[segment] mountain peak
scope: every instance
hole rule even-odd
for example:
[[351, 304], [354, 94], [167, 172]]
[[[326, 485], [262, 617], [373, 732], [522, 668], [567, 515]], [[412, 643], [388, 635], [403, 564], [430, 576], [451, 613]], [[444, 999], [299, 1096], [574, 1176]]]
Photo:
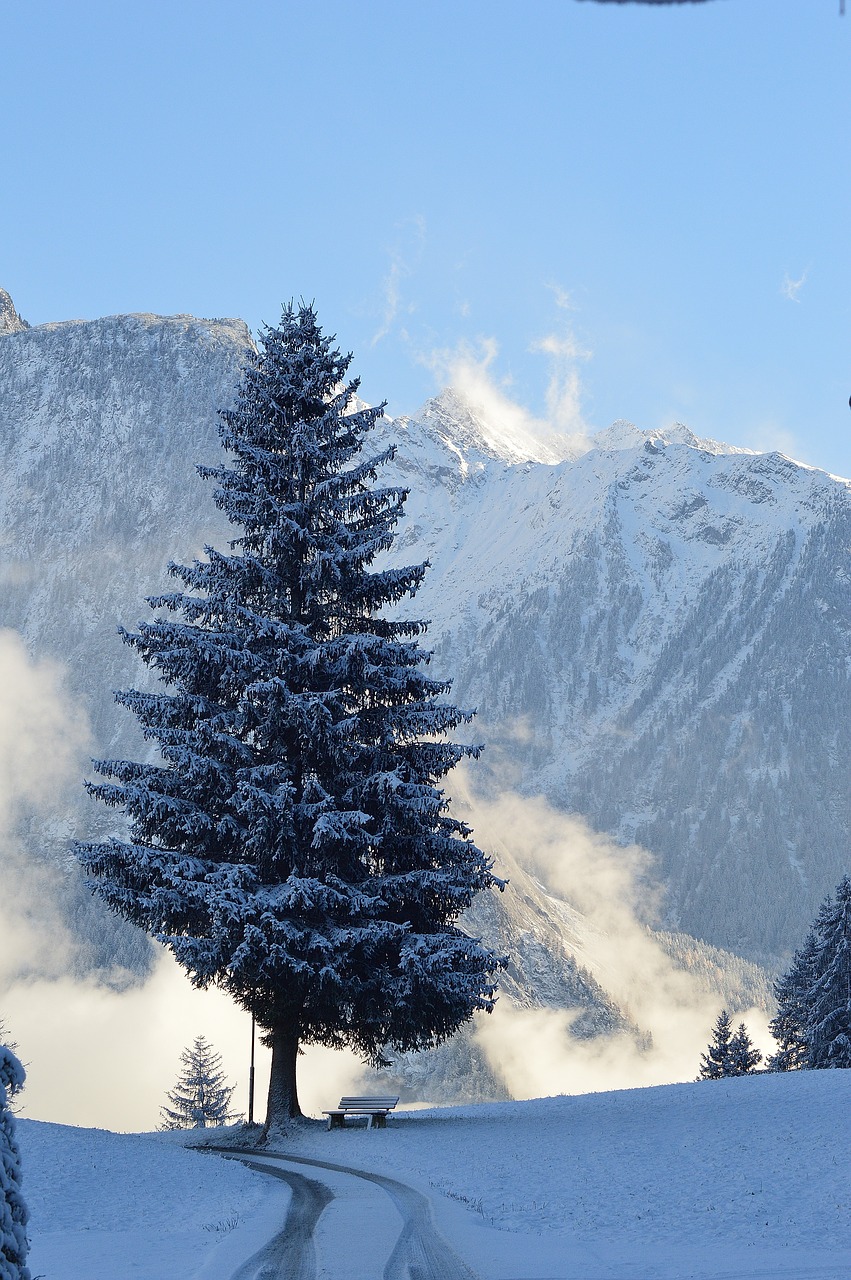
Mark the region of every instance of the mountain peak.
[[11, 297], [4, 289], [0, 288], [0, 335], [15, 333], [29, 328], [28, 323], [22, 319], [16, 310]]
[[607, 428], [595, 434], [592, 439], [592, 447], [605, 451], [618, 451], [647, 445], [661, 447], [673, 444], [681, 444], [715, 456], [738, 454], [754, 455], [755, 451], [706, 438], [696, 436], [685, 424], [677, 422], [662, 430], [642, 429], [626, 419], [619, 419]]
[[453, 450], [515, 465], [527, 462], [536, 462], [552, 465], [578, 456], [587, 449], [587, 442], [580, 448], [568, 437], [551, 431], [546, 423], [537, 421], [520, 408], [507, 402], [493, 406], [476, 403], [457, 388], [447, 386], [438, 396], [427, 401], [414, 417], [429, 426]]

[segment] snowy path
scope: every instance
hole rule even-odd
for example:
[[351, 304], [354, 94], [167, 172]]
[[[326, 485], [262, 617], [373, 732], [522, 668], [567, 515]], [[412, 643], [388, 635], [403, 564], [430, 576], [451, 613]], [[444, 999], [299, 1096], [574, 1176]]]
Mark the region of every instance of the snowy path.
[[[337, 1197], [332, 1188], [292, 1173], [281, 1166], [293, 1164], [307, 1166], [377, 1186], [389, 1197], [402, 1222], [402, 1228], [381, 1272], [382, 1280], [479, 1280], [476, 1274], [452, 1248], [436, 1227], [430, 1200], [414, 1188], [395, 1179], [351, 1167], [282, 1152], [266, 1151], [259, 1153], [253, 1148], [211, 1148], [244, 1163], [253, 1170], [282, 1178], [293, 1187], [293, 1198], [283, 1231], [233, 1276], [233, 1280], [311, 1280], [316, 1276], [314, 1242], [321, 1212]], [[369, 1226], [358, 1216], [356, 1275], [364, 1276], [361, 1246]], [[338, 1239], [333, 1242], [335, 1274], [339, 1275], [337, 1259], [345, 1242]], [[387, 1221], [386, 1209], [377, 1215]], [[279, 1271], [270, 1270], [274, 1258]]]
[[234, 1274], [232, 1280], [276, 1280], [280, 1277], [295, 1280], [316, 1280], [316, 1254], [314, 1242], [314, 1230], [324, 1209], [333, 1198], [333, 1194], [324, 1184], [264, 1163], [243, 1159], [242, 1161], [249, 1169], [279, 1178], [289, 1184], [292, 1194], [284, 1226], [271, 1241], [245, 1262]]

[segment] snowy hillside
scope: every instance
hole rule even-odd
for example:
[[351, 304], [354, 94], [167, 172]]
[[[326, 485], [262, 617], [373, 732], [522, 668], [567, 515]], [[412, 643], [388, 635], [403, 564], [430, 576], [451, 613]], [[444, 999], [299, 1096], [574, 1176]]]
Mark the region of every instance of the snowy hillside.
[[[381, 1274], [403, 1221], [382, 1189], [355, 1174], [371, 1171], [429, 1199], [438, 1233], [454, 1254], [479, 1280], [553, 1279], [588, 1280], [770, 1277], [774, 1280], [840, 1280], [851, 1272], [848, 1144], [842, 1118], [851, 1102], [851, 1073], [815, 1071], [469, 1108], [399, 1114], [382, 1130], [351, 1129], [329, 1133], [318, 1123], [273, 1144], [286, 1155], [333, 1164], [338, 1171], [298, 1162], [278, 1166], [299, 1186], [305, 1177], [325, 1188], [314, 1233], [317, 1275], [342, 1280], [370, 1280]], [[110, 1280], [131, 1275], [143, 1280], [237, 1280], [245, 1260], [283, 1225], [290, 1193], [287, 1184], [220, 1158], [176, 1149], [172, 1135], [120, 1135], [23, 1121], [20, 1135], [30, 1209], [33, 1273], [54, 1280]]]

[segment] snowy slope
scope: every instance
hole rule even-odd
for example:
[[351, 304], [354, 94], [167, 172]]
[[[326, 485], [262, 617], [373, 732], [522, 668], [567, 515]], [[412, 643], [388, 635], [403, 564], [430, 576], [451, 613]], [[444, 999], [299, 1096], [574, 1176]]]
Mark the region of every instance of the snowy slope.
[[17, 1131], [25, 1173], [25, 1192], [30, 1211], [31, 1271], [50, 1280], [117, 1280], [132, 1276], [152, 1280], [203, 1275], [206, 1263], [217, 1257], [212, 1275], [230, 1275], [225, 1265], [235, 1243], [247, 1256], [275, 1230], [282, 1215], [280, 1192], [239, 1165], [201, 1156], [153, 1136], [113, 1134], [107, 1131], [19, 1120]]
[[[851, 1218], [848, 1211], [849, 1153], [844, 1118], [851, 1100], [850, 1073], [824, 1071], [397, 1115], [384, 1130], [304, 1128], [273, 1144], [279, 1151], [391, 1176], [425, 1193], [432, 1202], [439, 1230], [481, 1280], [646, 1278], [757, 1277], [838, 1280], [851, 1272]], [[282, 1222], [287, 1193], [280, 1181], [272, 1187], [229, 1162], [177, 1150], [165, 1135], [129, 1137], [22, 1121], [20, 1133], [30, 1207], [33, 1271], [55, 1280], [110, 1280], [131, 1275], [157, 1280], [179, 1275], [188, 1280], [229, 1280], [263, 1234]], [[378, 1203], [345, 1200], [357, 1180], [293, 1164], [292, 1169], [330, 1183], [337, 1194], [317, 1227], [318, 1276], [374, 1280], [376, 1238], [359, 1235]], [[401, 1223], [394, 1215], [378, 1235], [389, 1250]]]

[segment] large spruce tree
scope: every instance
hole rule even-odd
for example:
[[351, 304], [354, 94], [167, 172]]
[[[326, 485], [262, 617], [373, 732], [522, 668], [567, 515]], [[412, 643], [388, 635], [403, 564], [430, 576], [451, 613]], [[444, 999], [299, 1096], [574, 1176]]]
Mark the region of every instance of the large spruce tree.
[[159, 749], [160, 762], [98, 761], [94, 767], [108, 782], [87, 785], [94, 795], [128, 815], [129, 835], [77, 847], [97, 891], [110, 906], [167, 945], [198, 986], [218, 983], [254, 1014], [273, 1049], [267, 1126], [299, 1114], [295, 1065], [300, 1043], [351, 1046], [370, 1062], [381, 1063], [384, 1046], [406, 1051], [440, 1043], [478, 1010], [491, 1010], [498, 959], [456, 923], [477, 892], [498, 883], [466, 825], [450, 815], [439, 782], [454, 765], [477, 751], [446, 736], [471, 717], [444, 700], [450, 684], [425, 675], [429, 654], [417, 642], [425, 623], [388, 617], [385, 609], [414, 594], [428, 566], [375, 569], [374, 560], [390, 548], [407, 492], [376, 482], [393, 449], [364, 449], [382, 409], [357, 407], [355, 381], [344, 383], [350, 361], [322, 334], [311, 306], [285, 310], [279, 327], [267, 329], [239, 387], [235, 407], [220, 415], [225, 464], [199, 470], [218, 484], [213, 499], [239, 530], [226, 552], [206, 547], [206, 558], [170, 568], [181, 589], [149, 599], [156, 616], [123, 637], [164, 683], [158, 692], [127, 691], [117, 695]]

